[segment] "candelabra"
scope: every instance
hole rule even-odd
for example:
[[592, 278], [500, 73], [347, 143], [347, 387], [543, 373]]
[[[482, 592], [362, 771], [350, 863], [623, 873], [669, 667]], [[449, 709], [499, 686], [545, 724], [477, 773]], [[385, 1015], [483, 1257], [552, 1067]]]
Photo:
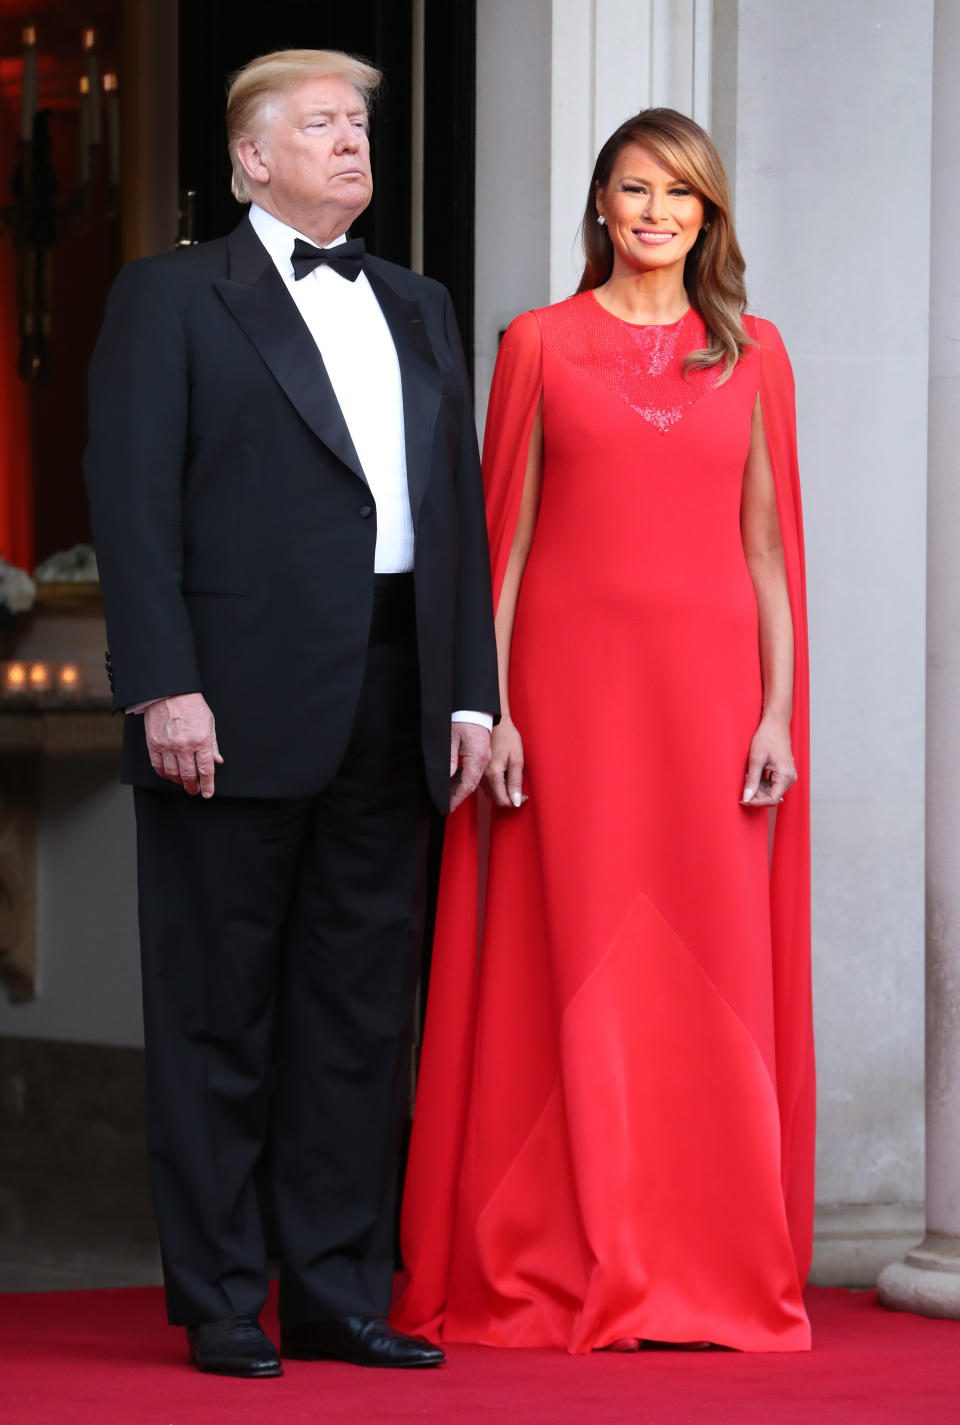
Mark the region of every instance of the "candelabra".
[[[115, 216], [117, 211], [120, 137], [117, 75], [110, 72], [100, 76], [96, 31], [83, 29], [81, 41], [82, 72], [78, 83], [79, 185], [63, 204], [56, 203], [57, 183], [52, 163], [49, 127], [50, 109], [39, 107], [37, 30], [33, 24], [23, 28], [23, 68], [17, 164], [11, 182], [12, 206], [0, 207], [0, 231], [11, 232], [17, 256], [18, 297], [20, 330], [19, 375], [27, 383], [42, 380], [47, 370], [47, 341], [51, 325], [50, 301], [53, 247], [62, 234]], [[104, 146], [104, 118], [107, 142]]]

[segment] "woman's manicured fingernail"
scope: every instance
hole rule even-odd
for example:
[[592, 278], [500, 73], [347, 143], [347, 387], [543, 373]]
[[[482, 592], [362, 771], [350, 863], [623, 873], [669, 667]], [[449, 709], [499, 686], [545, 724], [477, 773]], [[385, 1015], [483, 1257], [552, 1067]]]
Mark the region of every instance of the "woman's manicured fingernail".
[[517, 791], [510, 794], [510, 799], [515, 808], [519, 808], [521, 804], [521, 794]]
[[742, 800], [745, 803], [749, 802], [755, 794], [753, 789], [749, 787], [745, 788]]

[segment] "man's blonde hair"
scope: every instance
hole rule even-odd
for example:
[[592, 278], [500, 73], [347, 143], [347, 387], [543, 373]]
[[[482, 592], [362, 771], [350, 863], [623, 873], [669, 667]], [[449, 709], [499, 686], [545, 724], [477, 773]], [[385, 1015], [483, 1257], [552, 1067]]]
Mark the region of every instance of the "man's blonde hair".
[[231, 192], [240, 203], [252, 202], [247, 175], [238, 157], [238, 144], [245, 139], [260, 139], [270, 116], [270, 104], [291, 89], [310, 79], [332, 76], [342, 76], [353, 86], [368, 111], [374, 94], [382, 79], [381, 72], [358, 57], [334, 50], [289, 49], [276, 51], [256, 58], [232, 75], [228, 92], [226, 116], [227, 139], [232, 168]]

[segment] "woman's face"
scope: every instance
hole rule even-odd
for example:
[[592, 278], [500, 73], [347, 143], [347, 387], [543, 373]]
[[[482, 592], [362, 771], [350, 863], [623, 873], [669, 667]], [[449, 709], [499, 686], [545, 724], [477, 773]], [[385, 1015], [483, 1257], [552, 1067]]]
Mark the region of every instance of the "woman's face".
[[606, 187], [596, 193], [597, 214], [604, 216], [614, 249], [614, 271], [666, 269], [676, 265], [682, 275], [685, 257], [696, 241], [705, 219], [705, 207], [700, 197], [673, 172], [663, 167], [652, 153], [639, 144], [630, 144], [621, 149]]

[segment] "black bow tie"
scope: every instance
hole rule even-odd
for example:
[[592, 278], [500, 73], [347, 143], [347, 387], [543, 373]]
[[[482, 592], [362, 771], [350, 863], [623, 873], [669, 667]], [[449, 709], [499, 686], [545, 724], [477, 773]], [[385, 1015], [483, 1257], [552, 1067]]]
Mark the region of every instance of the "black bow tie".
[[355, 238], [331, 247], [319, 248], [297, 237], [291, 259], [294, 271], [295, 280], [299, 281], [319, 265], [325, 263], [349, 281], [355, 281], [362, 269], [365, 246], [362, 238]]

